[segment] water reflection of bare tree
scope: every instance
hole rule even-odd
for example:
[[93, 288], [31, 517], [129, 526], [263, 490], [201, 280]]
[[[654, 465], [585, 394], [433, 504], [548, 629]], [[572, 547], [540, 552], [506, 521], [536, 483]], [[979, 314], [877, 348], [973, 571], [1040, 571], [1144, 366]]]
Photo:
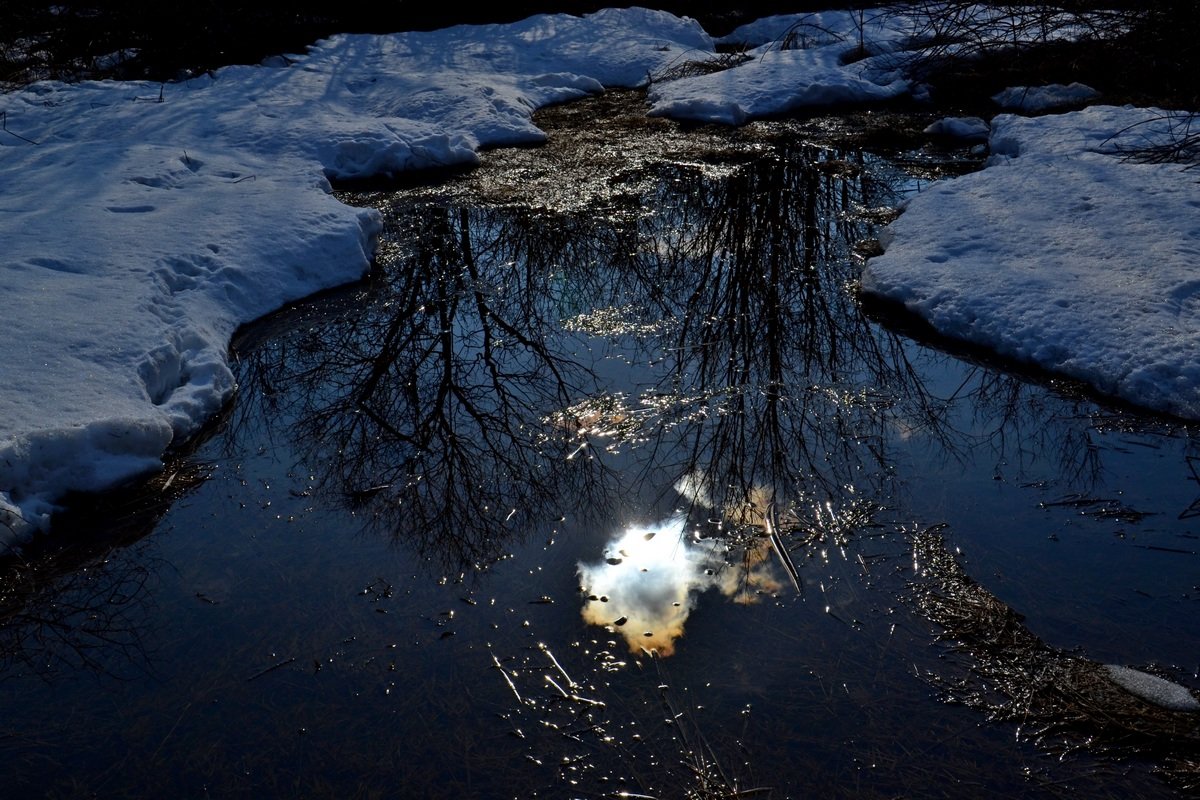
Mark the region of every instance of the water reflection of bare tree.
[[[658, 210], [639, 220], [637, 257], [592, 281], [610, 288], [596, 305], [634, 302], [661, 358], [670, 360], [655, 386], [637, 398], [642, 409], [655, 409], [657, 425], [677, 439], [669, 453], [657, 448], [651, 470], [662, 470], [665, 453], [676, 460], [670, 466], [677, 476], [701, 470], [710, 478], [717, 506], [747, 502], [756, 487], [770, 487], [803, 504], [845, 499], [847, 492], [879, 496], [890, 472], [885, 444], [898, 403], [907, 417], [942, 435], [944, 410], [919, 379], [900, 340], [873, 327], [858, 310], [851, 287], [856, 272], [850, 247], [871, 232], [864, 210], [897, 200], [898, 186], [883, 184], [862, 152], [842, 152], [795, 142], [780, 142], [770, 157], [759, 157], [712, 177], [697, 166], [669, 169], [655, 196], [642, 199], [641, 207]], [[590, 329], [595, 334], [612, 333], [600, 318]]]
[[[1042, 391], [1037, 377], [919, 347], [862, 315], [852, 288], [859, 272], [852, 248], [874, 233], [873, 224], [899, 202], [906, 178], [883, 160], [858, 150], [823, 147], [786, 137], [772, 142], [770, 151], [738, 163], [665, 165], [654, 187], [637, 198], [637, 228], [613, 226], [600, 267], [576, 266], [572, 280], [592, 302], [574, 322], [580, 329], [611, 339], [621, 351], [659, 365], [654, 385], [633, 398], [604, 397], [572, 408], [578, 416], [610, 415], [604, 434], [656, 446], [641, 448], [645, 476], [706, 474], [714, 505], [731, 509], [760, 503], [763, 494], [804, 529], [794, 544], [814, 540], [816, 529], [845, 529], [838, 519], [870, 522], [863, 506], [891, 503], [896, 442], [916, 435], [932, 443], [945, 460], [991, 458], [1015, 479], [1032, 469], [1077, 493], [1089, 493], [1105, 481], [1102, 453], [1096, 442], [1093, 405], [1083, 396]], [[939, 372], [956, 374], [955, 383], [939, 389], [928, 381]], [[937, 361], [957, 365], [945, 371], [929, 365]]]
[[[858, 155], [808, 148], [718, 169], [674, 167], [587, 214], [555, 215], [528, 210], [415, 205], [393, 216], [384, 284], [368, 308], [315, 332], [297, 333], [243, 354], [243, 400], [270, 402], [292, 422], [290, 437], [319, 462], [326, 489], [369, 508], [379, 522], [436, 547], [451, 560], [469, 563], [495, 556], [498, 533], [572, 497], [572, 507], [587, 507], [581, 495], [607, 486], [597, 458], [564, 464], [577, 444], [627, 417], [642, 421], [624, 432], [652, 444], [635, 455], [647, 474], [673, 470], [672, 479], [701, 468], [733, 494], [761, 484], [778, 486], [792, 498], [821, 498], [860, 484], [866, 462], [875, 476], [886, 474], [884, 407], [902, 396], [931, 418], [935, 412], [896, 339], [873, 331], [854, 306], [848, 245], [867, 230], [854, 214], [883, 194]], [[612, 320], [637, 323], [616, 337], [625, 359], [644, 352], [661, 367], [632, 380], [648, 388], [626, 409], [574, 353], [590, 338], [615, 336]], [[547, 428], [556, 424], [568, 437], [547, 437]], [[611, 494], [596, 504], [608, 514]]]
[[1200, 441], [1181, 423], [1124, 407], [1119, 401], [1106, 401], [1088, 386], [1003, 358], [987, 350], [942, 337], [906, 310], [867, 299], [866, 309], [868, 316], [922, 344], [926, 355], [954, 365], [955, 384], [939, 396], [944, 420], [942, 430], [954, 435], [938, 439], [944, 445], [957, 441], [960, 447], [943, 447], [948, 458], [968, 449], [974, 460], [992, 459], [995, 477], [1043, 485], [1053, 484], [1077, 496], [1106, 491], [1111, 478], [1104, 454], [1106, 433], [1127, 432], [1140, 438], [1144, 447], [1182, 448], [1184, 455], [1194, 454]]
[[179, 460], [145, 485], [133, 486], [103, 495], [80, 499], [56, 519], [55, 537], [34, 541], [23, 552], [11, 554], [0, 563], [0, 678], [29, 673], [51, 681], [58, 672], [85, 670], [119, 676], [132, 669], [140, 673], [147, 668], [144, 640], [152, 609], [152, 577], [157, 567], [145, 538], [176, 499], [197, 486], [208, 476], [205, 468]]
[[1002, 454], [1039, 436], [1061, 443], [1073, 471], [1094, 469], [1083, 420], [1029, 407], [1026, 383], [998, 371], [981, 370], [969, 386], [940, 396], [929, 388], [909, 342], [862, 315], [852, 288], [858, 272], [852, 246], [872, 233], [880, 208], [897, 205], [905, 178], [876, 157], [785, 137], [737, 154], [658, 165], [647, 175], [614, 177], [612, 195], [595, 200], [587, 211], [549, 212], [532, 203], [493, 207], [430, 200], [428, 193], [389, 199], [391, 229], [381, 254], [382, 276], [365, 308], [308, 331], [296, 331], [243, 353], [241, 420], [255, 404], [274, 403], [324, 489], [369, 512], [376, 523], [439, 552], [451, 563], [486, 561], [502, 552], [504, 531], [528, 530], [530, 520], [557, 518], [564, 506], [609, 515], [621, 496], [603, 453], [615, 450], [638, 466], [626, 479], [656, 484], [665, 497], [679, 476], [703, 473], [718, 507], [744, 505], [764, 491], [793, 519], [826, 517], [844, 507], [862, 521], [864, 503], [878, 507], [891, 502], [894, 443], [913, 434], [929, 438], [951, 459], [988, 442]]
[[0, 581], [0, 674], [11, 675], [15, 671], [37, 674], [49, 680], [59, 669], [82, 669], [106, 673], [144, 660], [142, 644], [147, 586], [151, 571], [135, 557], [126, 555], [112, 561], [93, 565], [91, 569], [76, 569], [47, 581], [36, 568], [10, 570]]
[[602, 490], [602, 473], [584, 466], [569, 470], [539, 421], [577, 395], [593, 392], [589, 374], [547, 330], [558, 322], [556, 276], [544, 269], [538, 252], [571, 247], [566, 232], [532, 215], [498, 216], [433, 205], [419, 208], [399, 222], [385, 256], [389, 267], [373, 303], [315, 332], [300, 332], [243, 354], [246, 403], [240, 414], [249, 414], [255, 401], [272, 403], [291, 423], [290, 437], [319, 472], [323, 489], [370, 513], [375, 522], [423, 549], [432, 548], [450, 565], [486, 563], [504, 552], [506, 534], [562, 513], [590, 492]]

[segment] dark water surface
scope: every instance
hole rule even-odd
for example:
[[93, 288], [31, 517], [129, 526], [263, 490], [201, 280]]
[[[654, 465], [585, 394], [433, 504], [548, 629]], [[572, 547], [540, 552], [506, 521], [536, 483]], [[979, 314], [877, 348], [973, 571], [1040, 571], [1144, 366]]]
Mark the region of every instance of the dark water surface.
[[896, 147], [898, 120], [860, 114], [715, 131], [641, 119], [637, 95], [616, 95], [543, 112], [547, 147], [486, 153], [482, 169], [435, 184], [347, 198], [385, 208], [389, 224], [373, 280], [290, 309], [249, 329], [234, 347], [241, 394], [212, 434], [147, 489], [89, 506], [64, 524], [63, 549], [8, 566], [0, 632], [0, 761], [5, 797], [735, 797], [1175, 797], [1196, 777], [1195, 723], [1095, 686], [1095, 663], [1120, 663], [1200, 687], [1200, 455], [1195, 430], [1100, 404], [1077, 391], [918, 343], [865, 316], [853, 291], [863, 245], [909, 193], [940, 173], [964, 169], [958, 157]]

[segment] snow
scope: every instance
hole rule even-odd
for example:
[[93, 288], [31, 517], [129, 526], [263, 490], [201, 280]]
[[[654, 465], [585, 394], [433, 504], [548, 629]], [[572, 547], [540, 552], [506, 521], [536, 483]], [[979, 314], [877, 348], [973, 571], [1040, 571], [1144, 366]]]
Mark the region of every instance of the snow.
[[[909, 40], [911, 21], [902, 15], [866, 15], [861, 26], [856, 12], [833, 11], [818, 13], [771, 16], [742, 27], [720, 40], [724, 43], [757, 44], [746, 61], [726, 70], [653, 83], [649, 93], [652, 114], [693, 121], [733, 124], [803, 108], [884, 101], [906, 95], [915, 87], [900, 72], [895, 54]], [[786, 40], [792, 49], [782, 48]]]
[[[748, 120], [811, 107], [871, 103], [907, 96], [923, 101], [927, 90], [904, 74], [904, 64], [953, 56], [973, 58], [985, 51], [1010, 49], [1038, 42], [1087, 36], [1090, 30], [1084, 18], [1062, 13], [1048, 17], [1039, 9], [966, 4], [946, 15], [938, 3], [904, 9], [867, 9], [860, 11], [830, 11], [770, 16], [740, 27], [717, 42], [724, 45], [750, 47], [748, 60], [730, 69], [652, 84], [650, 95], [653, 114], [703, 122], [740, 124]], [[1074, 83], [1071, 87], [1046, 87], [1025, 91], [1026, 102], [1082, 104], [1086, 88]], [[970, 33], [965, 39], [943, 29], [948, 25]]]
[[885, 101], [908, 93], [912, 85], [894, 70], [879, 70], [877, 59], [868, 59], [844, 66], [841, 61], [847, 45], [832, 45], [806, 50], [769, 50], [738, 66], [724, 71], [653, 85], [649, 94], [653, 114], [681, 119], [728, 124], [741, 124], [748, 120], [808, 107]]
[[1034, 87], [1022, 86], [1006, 88], [991, 98], [1003, 109], [1030, 112], [1040, 112], [1060, 108], [1081, 106], [1100, 97], [1100, 93], [1093, 88], [1081, 83], [1075, 82], [1068, 85], [1052, 84]]
[[69, 491], [103, 489], [159, 467], [165, 450], [192, 435], [236, 390], [225, 352], [236, 327], [316, 290], [358, 279], [368, 268], [381, 222], [377, 212], [343, 206], [330, 192], [330, 180], [475, 161], [481, 147], [541, 141], [545, 136], [530, 122], [533, 109], [613, 86], [637, 85], [688, 53], [712, 53], [712, 39], [692, 20], [635, 8], [583, 16], [543, 15], [510, 25], [471, 26], [387, 36], [343, 35], [319, 42], [304, 55], [270, 60], [269, 65], [230, 67], [191, 81], [161, 85], [135, 82], [39, 83], [0, 98], [5, 130], [0, 132], [0, 234], [5, 335], [0, 340], [0, 544], [11, 548], [47, 526], [56, 503]]
[[[741, 124], [749, 120], [812, 107], [872, 103], [908, 96], [921, 100], [927, 98], [926, 87], [913, 82], [905, 72], [905, 64], [951, 56], [973, 57], [988, 49], [997, 50], [1027, 45], [1037, 40], [1066, 39], [1086, 35], [1088, 28], [1067, 14], [1044, 20], [1034, 9], [966, 5], [950, 15], [972, 33], [971, 42], [946, 38], [937, 3], [924, 8], [821, 12], [769, 16], [743, 26], [719, 40], [720, 45], [748, 47], [746, 60], [729, 68], [695, 75], [663, 74], [650, 86], [651, 114], [701, 122]], [[1024, 90], [1016, 102], [1077, 105], [1091, 99], [1090, 89], [1074, 83], [1069, 87], [1042, 87]]]
[[1187, 712], [1200, 712], [1200, 702], [1192, 692], [1184, 686], [1150, 674], [1124, 666], [1108, 664], [1102, 667], [1112, 681], [1138, 697], [1168, 710]]
[[[681, 68], [716, 58], [713, 40], [692, 20], [646, 9], [622, 9], [586, 15], [542, 15], [508, 25], [466, 26], [385, 36], [341, 35], [317, 43], [307, 52], [165, 85], [136, 82], [39, 83], [0, 97], [0, 265], [5, 333], [0, 339], [0, 546], [13, 548], [47, 525], [57, 503], [69, 492], [99, 490], [158, 468], [166, 450], [183, 442], [226, 403], [236, 389], [225, 351], [235, 328], [299, 297], [361, 277], [368, 268], [381, 222], [376, 211], [345, 207], [331, 193], [330, 181], [477, 161], [480, 148], [541, 141], [545, 136], [530, 120], [534, 109], [615, 86], [649, 85], [650, 114], [734, 124], [803, 107], [882, 101], [924, 91], [898, 71], [902, 59], [930, 44], [921, 18], [840, 11], [766, 18], [727, 37], [753, 46], [746, 61], [719, 71]], [[1200, 281], [1192, 275], [1200, 253], [1200, 184], [1176, 167], [1122, 162], [1110, 137], [1158, 112], [1101, 107], [1033, 120], [1002, 114], [991, 125], [988, 169], [931, 185], [891, 227], [886, 254], [868, 263], [862, 288], [905, 304], [946, 333], [1080, 379], [1135, 403], [1186, 417], [1200, 417]], [[981, 136], [981, 121], [947, 119], [936, 133]], [[1163, 125], [1131, 128], [1122, 140], [1159, 137]]]
[[1195, 269], [1200, 259], [1200, 182], [1177, 165], [1137, 163], [1120, 157], [1121, 147], [1156, 140], [1165, 124], [1161, 111], [1099, 106], [1068, 114], [1031, 118], [1002, 115], [993, 120], [990, 143], [993, 154], [986, 170], [936, 183], [912, 200], [886, 233], [885, 254], [870, 261], [862, 277], [863, 291], [897, 301], [929, 321], [939, 332], [1091, 384], [1100, 391], [1149, 408], [1192, 419], [1200, 415], [1200, 284]]
[[861, 12], [840, 10], [776, 15], [760, 18], [737, 28], [729, 34], [716, 40], [720, 45], [753, 47], [778, 45], [790, 35], [798, 46], [808, 48], [836, 44], [857, 45], [860, 39], [875, 53], [898, 49], [910, 41], [915, 30], [915, 21], [911, 15], [867, 9]]
[[978, 117], [947, 117], [936, 121], [924, 129], [925, 134], [970, 142], [981, 142], [987, 140], [991, 126], [984, 120]]

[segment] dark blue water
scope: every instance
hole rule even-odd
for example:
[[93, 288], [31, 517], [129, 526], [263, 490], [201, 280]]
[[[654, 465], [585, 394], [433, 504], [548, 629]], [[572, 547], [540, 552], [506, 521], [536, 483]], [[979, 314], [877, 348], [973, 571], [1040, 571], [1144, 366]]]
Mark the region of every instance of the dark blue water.
[[[360, 199], [385, 207], [390, 224], [373, 279], [287, 311], [248, 330], [234, 348], [241, 393], [218, 425], [150, 487], [88, 506], [64, 523], [60, 547], [9, 568], [0, 645], [0, 761], [8, 797], [727, 797], [740, 790], [773, 797], [1179, 796], [1179, 779], [1160, 774], [1178, 754], [1160, 740], [1121, 750], [1081, 732], [1044, 740], [1003, 717], [1028, 654], [999, 654], [1015, 683], [985, 683], [978, 649], [936, 639], [941, 628], [915, 600], [914, 535], [935, 525], [970, 577], [1018, 614], [1051, 653], [1144, 668], [1194, 687], [1199, 685], [1199, 449], [1192, 429], [1091, 400], [1077, 389], [915, 341], [862, 312], [854, 290], [857, 242], [950, 156], [866, 149], [841, 135], [838, 121], [757, 125], [736, 133], [634, 127], [623, 145], [591, 122], [565, 147], [497, 154], [476, 175]], [[945, 703], [947, 682], [987, 697], [975, 706]], [[586, 106], [557, 122], [566, 128], [587, 116]]]

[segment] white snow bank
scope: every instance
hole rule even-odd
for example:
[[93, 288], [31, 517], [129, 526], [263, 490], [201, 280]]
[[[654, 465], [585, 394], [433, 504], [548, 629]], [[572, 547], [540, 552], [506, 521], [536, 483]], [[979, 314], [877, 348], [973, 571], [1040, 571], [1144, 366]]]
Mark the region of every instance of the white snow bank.
[[1102, 667], [1113, 682], [1135, 695], [1149, 702], [1169, 710], [1187, 712], [1200, 712], [1200, 703], [1190, 690], [1181, 685], [1147, 673], [1124, 666], [1108, 664]]
[[1082, 83], [1075, 82], [1068, 85], [1054, 84], [1032, 87], [1028, 86], [1008, 87], [990, 98], [1003, 109], [1036, 113], [1053, 109], [1082, 106], [1100, 97], [1100, 92]]
[[750, 120], [803, 108], [884, 101], [907, 94], [914, 88], [899, 70], [900, 62], [894, 55], [911, 37], [911, 19], [900, 14], [869, 14], [861, 20], [856, 12], [831, 11], [818, 13], [771, 16], [742, 27], [720, 40], [727, 43], [760, 44], [747, 61], [724, 71], [657, 81], [650, 88], [651, 114], [689, 120], [738, 125]]
[[1177, 166], [1134, 163], [1117, 157], [1118, 146], [1155, 141], [1166, 126], [1157, 110], [1095, 107], [1069, 114], [1032, 118], [1003, 115], [992, 121], [990, 165], [981, 172], [939, 182], [915, 197], [888, 232], [886, 253], [870, 261], [862, 277], [862, 290], [902, 303], [946, 335], [982, 345], [1008, 356], [1090, 383], [1099, 390], [1149, 408], [1184, 417], [1200, 418], [1200, 310], [1200, 182]]
[[729, 70], [652, 85], [649, 95], [653, 115], [698, 121], [738, 125], [748, 120], [807, 107], [883, 101], [903, 95], [910, 90], [910, 83], [896, 72], [875, 70], [875, 59], [869, 59], [849, 65], [841, 64], [842, 45], [807, 50], [771, 50]]
[[[930, 58], [975, 57], [984, 51], [1003, 50], [1049, 40], [1078, 38], [1091, 30], [1069, 14], [1047, 16], [1034, 8], [965, 5], [948, 12], [937, 3], [903, 9], [867, 9], [860, 11], [831, 11], [770, 16], [745, 25], [719, 40], [722, 44], [752, 47], [749, 60], [723, 71], [682, 77], [659, 76], [649, 92], [653, 114], [703, 122], [740, 124], [750, 119], [785, 113], [801, 108], [876, 102], [907, 95], [925, 99], [927, 87], [914, 84], [905, 73], [906, 66]], [[1055, 96], [1030, 90], [1045, 102], [1083, 102], [1075, 87], [1063, 87]]]
[[98, 82], [80, 84], [40, 83], [0, 98], [6, 129], [0, 132], [0, 277], [5, 332], [0, 347], [0, 544], [12, 547], [46, 525], [55, 502], [70, 490], [99, 490], [157, 467], [166, 448], [193, 433], [235, 390], [225, 351], [235, 328], [293, 299], [358, 278], [367, 270], [380, 220], [376, 212], [345, 207], [330, 194], [327, 177], [346, 178], [472, 161], [482, 146], [538, 141], [544, 136], [529, 120], [533, 109], [613, 85], [636, 85], [687, 53], [712, 51], [712, 41], [696, 23], [657, 11], [607, 10], [584, 17], [544, 15], [509, 25], [471, 26], [388, 36], [339, 36], [316, 44], [307, 55], [258, 67], [237, 66], [182, 84]]

